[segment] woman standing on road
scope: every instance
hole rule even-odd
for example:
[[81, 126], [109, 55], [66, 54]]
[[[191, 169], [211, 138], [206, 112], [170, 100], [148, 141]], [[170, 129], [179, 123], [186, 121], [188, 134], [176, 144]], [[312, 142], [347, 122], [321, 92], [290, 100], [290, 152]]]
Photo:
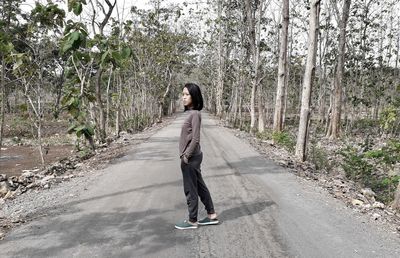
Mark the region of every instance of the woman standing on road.
[[[200, 225], [208, 225], [219, 224], [210, 193], [202, 177], [201, 170], [200, 168], [203, 157], [200, 145], [201, 111], [203, 107], [203, 98], [199, 86], [190, 82], [184, 86], [183, 93], [183, 103], [187, 116], [183, 124], [180, 137], [179, 147], [181, 162], [181, 168], [183, 176], [183, 181], [184, 191], [187, 201], [189, 215], [189, 219], [175, 225], [175, 228], [180, 229], [196, 229]], [[199, 196], [201, 201], [205, 206], [208, 216], [200, 221], [197, 220], [198, 210], [198, 202]]]

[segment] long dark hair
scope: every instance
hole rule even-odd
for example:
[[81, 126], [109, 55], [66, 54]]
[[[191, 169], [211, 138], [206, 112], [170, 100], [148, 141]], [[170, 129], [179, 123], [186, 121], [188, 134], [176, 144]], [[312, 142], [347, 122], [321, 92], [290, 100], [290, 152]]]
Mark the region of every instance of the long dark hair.
[[[186, 83], [184, 87], [188, 89], [190, 95], [192, 100], [192, 105], [194, 110], [198, 110], [199, 111], [203, 109], [203, 99], [200, 88], [199, 86], [193, 83]], [[189, 109], [189, 108], [185, 106], [185, 111]]]

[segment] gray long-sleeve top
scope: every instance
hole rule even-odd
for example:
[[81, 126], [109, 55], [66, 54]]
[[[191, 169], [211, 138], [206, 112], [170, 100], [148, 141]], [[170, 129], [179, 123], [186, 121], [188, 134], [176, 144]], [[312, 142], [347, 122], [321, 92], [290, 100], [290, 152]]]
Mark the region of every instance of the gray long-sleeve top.
[[179, 146], [180, 158], [184, 155], [188, 158], [201, 153], [200, 140], [201, 115], [199, 110], [189, 110], [184, 113], [188, 113], [186, 118], [182, 126], [180, 138]]

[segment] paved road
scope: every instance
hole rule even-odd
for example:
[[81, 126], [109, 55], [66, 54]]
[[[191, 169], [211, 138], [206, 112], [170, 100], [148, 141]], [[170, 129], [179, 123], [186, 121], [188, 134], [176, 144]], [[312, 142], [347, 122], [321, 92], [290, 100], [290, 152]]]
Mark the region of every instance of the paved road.
[[[218, 126], [205, 112], [203, 116], [202, 143], [204, 158], [202, 169], [205, 180], [209, 187], [222, 223], [217, 226], [201, 227], [197, 230], [181, 231], [174, 229], [174, 223], [187, 217], [177, 150], [180, 127], [185, 115], [179, 115], [175, 121], [152, 136], [147, 142], [135, 147], [128, 155], [114, 162], [79, 199], [65, 204], [64, 210], [25, 225], [15, 230], [0, 243], [0, 257], [7, 257], [284, 257], [400, 257], [400, 240], [393, 235], [378, 230], [353, 214], [340, 203], [309, 183], [299, 179], [262, 157], [246, 143], [232, 134], [230, 130]], [[200, 218], [206, 212], [201, 209]]]

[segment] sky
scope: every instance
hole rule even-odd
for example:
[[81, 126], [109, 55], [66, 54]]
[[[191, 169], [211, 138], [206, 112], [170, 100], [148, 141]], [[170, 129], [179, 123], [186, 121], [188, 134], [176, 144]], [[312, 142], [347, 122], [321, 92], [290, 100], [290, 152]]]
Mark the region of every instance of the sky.
[[[149, 0], [117, 0], [117, 8], [112, 12], [112, 17], [117, 17], [118, 12], [122, 20], [128, 20], [130, 17], [130, 10], [132, 6], [136, 6], [139, 9], [148, 9], [153, 8]], [[161, 7], [167, 6], [173, 4], [175, 5], [178, 4], [183, 8], [183, 12], [187, 13], [189, 8], [201, 8], [201, 4], [206, 5], [207, 0], [161, 0]], [[35, 2], [39, 2], [43, 4], [47, 4], [47, 0], [27, 0], [21, 5], [22, 11], [28, 12], [34, 8]], [[75, 20], [78, 18], [72, 13], [67, 13], [67, 0], [52, 0], [60, 5], [59, 6], [65, 10], [67, 14], [67, 18]], [[81, 18], [88, 19], [92, 14], [90, 1], [88, 0], [87, 1], [86, 9], [84, 6]], [[97, 19], [101, 20], [104, 16], [99, 8], [97, 11], [98, 16]], [[104, 0], [99, 0], [105, 7], [106, 5]], [[188, 3], [187, 7], [184, 7], [184, 3]], [[97, 0], [93, 0], [94, 4]], [[109, 1], [113, 3], [114, 0]]]

